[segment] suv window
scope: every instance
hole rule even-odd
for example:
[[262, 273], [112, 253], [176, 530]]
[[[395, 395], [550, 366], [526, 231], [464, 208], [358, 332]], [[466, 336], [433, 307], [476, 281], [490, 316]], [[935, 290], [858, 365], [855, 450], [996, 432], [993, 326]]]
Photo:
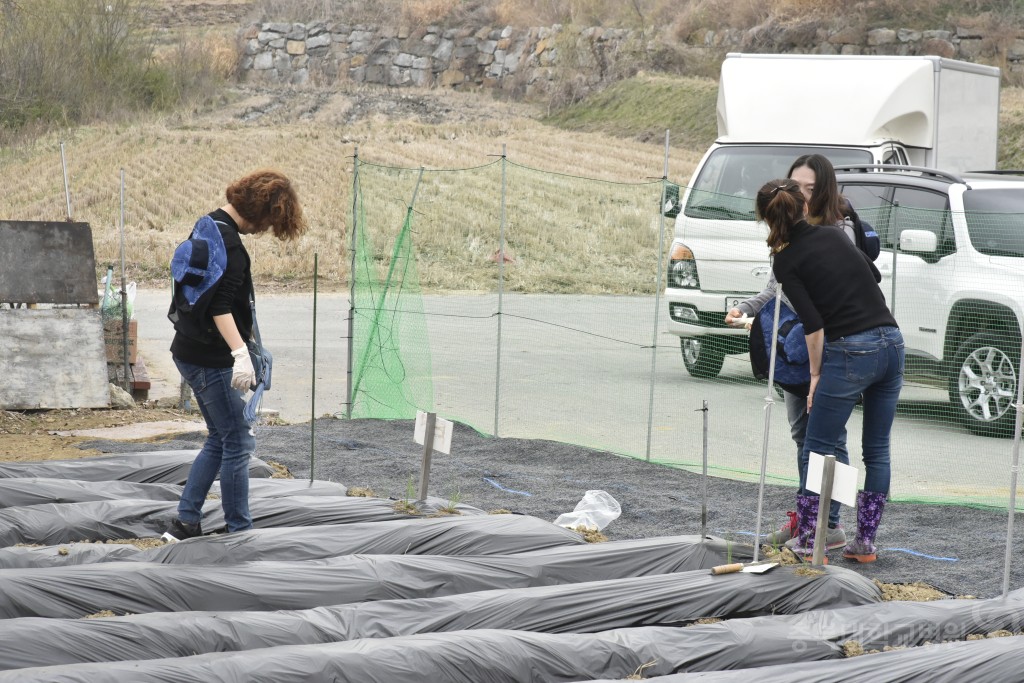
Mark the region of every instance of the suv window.
[[841, 185], [841, 193], [851, 204], [861, 218], [871, 224], [879, 235], [883, 249], [891, 246], [891, 241], [888, 241], [889, 230], [888, 226], [890, 210], [892, 203], [892, 188], [882, 185], [856, 184]]
[[841, 192], [851, 203], [858, 214], [871, 211], [873, 216], [877, 216], [879, 209], [890, 206], [892, 202], [891, 197], [892, 192], [890, 188], [883, 186], [856, 184], [842, 186]]
[[936, 234], [937, 246], [936, 255], [940, 258], [955, 252], [955, 240], [953, 236], [948, 195], [928, 190], [916, 188], [898, 187], [894, 189], [894, 201], [893, 214], [889, 224], [893, 228], [883, 240], [883, 247], [887, 243], [891, 248], [893, 240], [898, 240], [898, 233], [909, 229], [927, 230]]
[[1014, 188], [972, 189], [965, 192], [963, 198], [966, 219], [970, 240], [975, 249], [984, 255], [999, 256], [1024, 257], [1024, 230], [1020, 222], [1020, 214], [1024, 212], [1024, 187]]
[[925, 189], [872, 184], [846, 184], [840, 190], [851, 203], [862, 219], [872, 224], [879, 235], [882, 249], [892, 249], [901, 231], [907, 229], [929, 230], [936, 233], [939, 257], [955, 252], [955, 247], [948, 198], [946, 194]]
[[866, 150], [852, 149], [818, 149], [805, 147], [728, 145], [718, 148], [711, 153], [695, 180], [685, 208], [685, 215], [695, 218], [730, 220], [754, 220], [754, 199], [758, 190], [768, 180], [784, 177], [793, 161], [801, 155], [821, 152], [836, 166], [871, 163], [871, 153]]

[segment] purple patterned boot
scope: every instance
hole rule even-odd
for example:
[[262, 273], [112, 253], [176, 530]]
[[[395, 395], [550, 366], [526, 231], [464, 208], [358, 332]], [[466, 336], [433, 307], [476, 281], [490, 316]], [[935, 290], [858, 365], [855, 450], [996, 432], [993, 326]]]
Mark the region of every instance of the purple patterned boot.
[[819, 497], [815, 495], [797, 495], [797, 528], [793, 538], [785, 544], [799, 557], [806, 557], [813, 555], [815, 533], [819, 506]]
[[877, 560], [877, 551], [874, 542], [883, 512], [887, 494], [878, 492], [866, 491], [860, 491], [857, 495], [857, 532], [854, 540], [843, 549], [843, 557], [862, 563], [870, 563]]

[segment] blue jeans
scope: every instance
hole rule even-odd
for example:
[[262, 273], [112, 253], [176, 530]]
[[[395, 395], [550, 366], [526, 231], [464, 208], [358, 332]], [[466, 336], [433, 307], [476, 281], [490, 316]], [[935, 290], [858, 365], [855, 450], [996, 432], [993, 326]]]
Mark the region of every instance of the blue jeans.
[[252, 529], [248, 498], [249, 488], [249, 459], [255, 448], [255, 440], [252, 430], [243, 415], [244, 401], [240, 392], [231, 387], [232, 368], [209, 368], [195, 365], [173, 358], [181, 374], [192, 389], [208, 430], [208, 437], [192, 466], [178, 506], [178, 518], [189, 525], [201, 521], [203, 504], [215, 479], [220, 475], [221, 489], [221, 501], [228, 533]]
[[[811, 451], [824, 455], [835, 454], [839, 435], [843, 430], [859, 396], [863, 393], [863, 422], [862, 441], [865, 472], [864, 491], [888, 493], [890, 482], [890, 434], [903, 381], [905, 353], [903, 337], [898, 328], [885, 326], [871, 329], [825, 343], [820, 377], [809, 416], [802, 461], [806, 465]], [[801, 475], [801, 493], [806, 493], [806, 466]]]
[[[784, 396], [788, 419], [791, 429], [791, 437], [796, 444], [798, 471], [802, 490], [807, 475], [808, 458], [804, 454], [804, 445], [808, 423], [807, 402], [806, 398], [784, 391]], [[847, 432], [844, 423], [838, 436], [834, 453], [838, 462], [849, 465], [849, 459], [847, 445]], [[838, 501], [833, 500], [830, 505], [829, 518], [829, 525], [834, 528], [839, 524], [841, 505]]]

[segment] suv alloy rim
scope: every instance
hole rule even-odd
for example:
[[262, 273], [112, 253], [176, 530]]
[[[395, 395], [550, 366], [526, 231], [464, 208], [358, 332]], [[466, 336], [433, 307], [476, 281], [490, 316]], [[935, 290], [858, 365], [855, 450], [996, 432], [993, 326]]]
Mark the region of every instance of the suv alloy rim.
[[964, 360], [960, 369], [958, 381], [960, 399], [965, 409], [973, 419], [983, 422], [992, 422], [1003, 416], [1011, 407], [1015, 397], [1016, 381], [1016, 373], [1013, 363], [1007, 355], [997, 347], [985, 346], [974, 350]]

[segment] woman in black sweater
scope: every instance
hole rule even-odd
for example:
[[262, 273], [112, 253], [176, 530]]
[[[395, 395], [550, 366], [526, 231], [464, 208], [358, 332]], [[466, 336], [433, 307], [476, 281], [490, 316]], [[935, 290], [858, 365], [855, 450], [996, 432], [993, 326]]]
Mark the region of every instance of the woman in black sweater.
[[[844, 549], [844, 557], [866, 563], [876, 560], [874, 541], [890, 485], [890, 433], [903, 380], [904, 340], [879, 288], [880, 274], [871, 261], [843, 233], [831, 228], [811, 225], [805, 220], [806, 202], [797, 183], [788, 178], [765, 183], [756, 196], [757, 215], [770, 227], [767, 242], [773, 253], [773, 273], [803, 323], [807, 341], [811, 376], [807, 407], [809, 416], [803, 458], [812, 453], [834, 455], [837, 441], [859, 398], [863, 396], [863, 456], [866, 482], [857, 497], [857, 535]], [[798, 495], [798, 525], [801, 546], [812, 548], [819, 497], [808, 492], [803, 474]]]
[[215, 253], [222, 248], [223, 272], [214, 284], [199, 284], [206, 288], [190, 313], [175, 322], [176, 333], [171, 346], [172, 357], [183, 378], [190, 385], [207, 426], [208, 436], [191, 468], [169, 533], [179, 540], [202, 535], [203, 504], [215, 479], [220, 476], [221, 503], [228, 533], [252, 529], [248, 500], [248, 465], [256, 440], [243, 411], [245, 404], [243, 394], [249, 390], [256, 376], [245, 341], [251, 337], [254, 324], [250, 299], [254, 295], [250, 258], [240, 236], [270, 234], [283, 241], [296, 239], [307, 227], [295, 188], [286, 176], [272, 169], [262, 169], [236, 180], [226, 189], [227, 204], [199, 219], [219, 234], [223, 244], [211, 246], [210, 260], [220, 261]]

